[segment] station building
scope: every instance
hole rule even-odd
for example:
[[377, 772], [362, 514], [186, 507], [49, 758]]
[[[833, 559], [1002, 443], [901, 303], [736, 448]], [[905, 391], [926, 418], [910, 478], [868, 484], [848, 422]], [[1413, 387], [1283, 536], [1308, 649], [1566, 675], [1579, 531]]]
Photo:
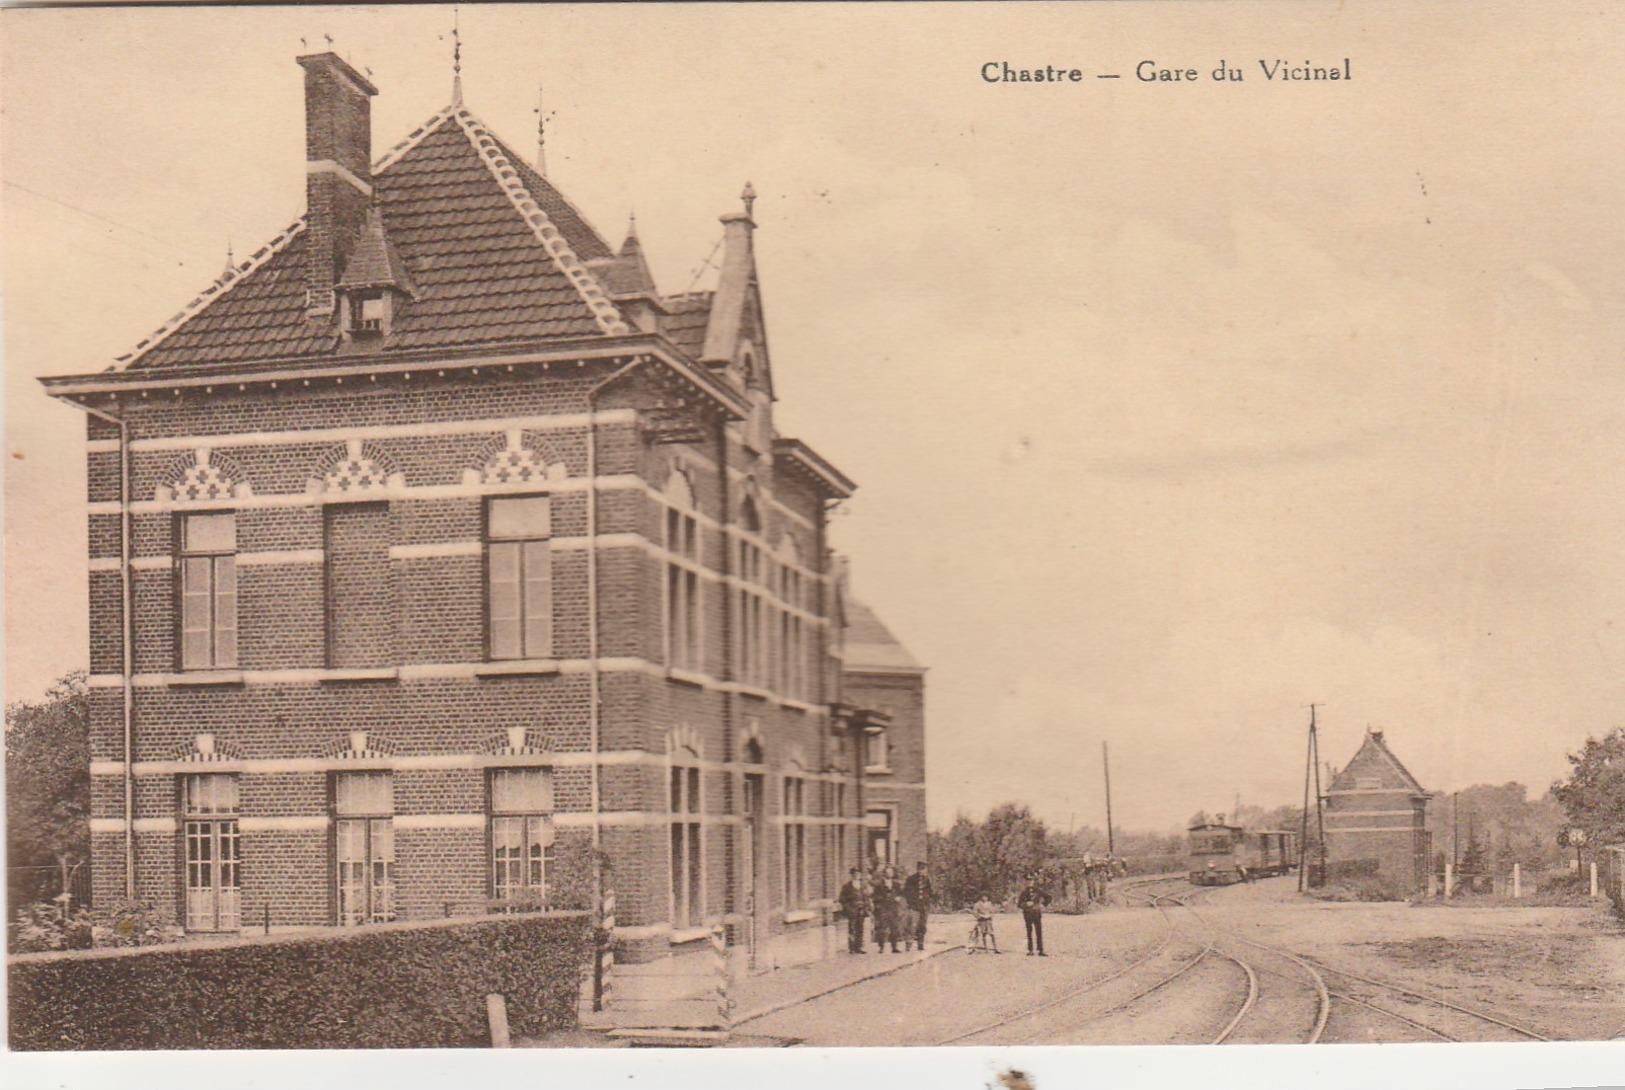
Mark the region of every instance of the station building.
[[894, 702], [904, 741], [885, 749], [889, 718], [862, 703], [918, 675], [869, 658], [873, 615], [857, 613], [853, 684], [841, 678], [842, 611], [827, 516], [855, 485], [808, 444], [775, 431], [772, 363], [754, 257], [753, 193], [722, 219], [723, 254], [715, 290], [675, 295], [659, 292], [634, 230], [612, 248], [550, 181], [465, 108], [460, 95], [379, 159], [372, 154], [370, 81], [336, 54], [302, 56], [306, 118], [306, 213], [107, 371], [44, 380], [51, 394], [87, 412], [94, 901], [140, 898], [196, 933], [343, 925], [542, 905], [613, 891], [620, 958], [639, 962], [698, 945], [719, 925], [736, 948], [816, 951], [844, 872], [870, 835], [861, 789], [870, 746], [898, 790], [884, 796], [891, 852], [923, 851], [922, 724], [911, 696]]
[[1371, 730], [1348, 765], [1337, 773], [1325, 795], [1326, 874], [1329, 881], [1351, 880], [1370, 882], [1399, 900], [1426, 890], [1431, 863], [1431, 835], [1426, 826], [1426, 805], [1430, 795], [1387, 747], [1382, 730]]

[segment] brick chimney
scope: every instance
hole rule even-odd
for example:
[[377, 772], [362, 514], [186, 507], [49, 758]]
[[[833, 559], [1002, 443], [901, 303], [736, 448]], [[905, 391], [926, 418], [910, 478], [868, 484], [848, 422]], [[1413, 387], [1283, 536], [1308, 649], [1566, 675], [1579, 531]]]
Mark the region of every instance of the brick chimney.
[[372, 193], [371, 160], [370, 99], [378, 90], [338, 55], [328, 52], [298, 57], [298, 63], [305, 69], [307, 213], [305, 232], [307, 317], [329, 316], [335, 312], [335, 286], [366, 216]]

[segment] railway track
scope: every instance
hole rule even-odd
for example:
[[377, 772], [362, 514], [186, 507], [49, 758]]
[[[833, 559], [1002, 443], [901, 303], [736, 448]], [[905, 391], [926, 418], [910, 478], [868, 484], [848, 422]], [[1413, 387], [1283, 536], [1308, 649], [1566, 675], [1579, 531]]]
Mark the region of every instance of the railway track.
[[[1455, 1034], [1427, 1019], [1424, 1012], [1412, 1011], [1408, 1013], [1374, 1001], [1372, 996], [1356, 994], [1359, 990], [1344, 984], [1333, 987], [1326, 981], [1327, 976], [1379, 989], [1432, 1008], [1436, 1012], [1448, 1011], [1459, 1020], [1464, 1018], [1480, 1025], [1489, 1025], [1530, 1040], [1549, 1041], [1551, 1037], [1495, 1014], [1463, 1006], [1441, 997], [1420, 993], [1393, 983], [1349, 972], [1313, 958], [1301, 957], [1288, 951], [1229, 932], [1231, 939], [1292, 962], [1310, 978], [1320, 996], [1319, 1014], [1307, 1043], [1317, 1043], [1323, 1034], [1332, 1009], [1332, 1000], [1354, 1006], [1407, 1026], [1442, 1041], [1489, 1040], [1480, 1033], [1463, 1033], [1458, 1024]], [[1279, 975], [1267, 970], [1268, 975]]]
[[[1171, 883], [1185, 884], [1183, 879], [1157, 878], [1134, 883], [1140, 888], [1124, 891], [1145, 899], [1148, 906], [1157, 908], [1167, 926], [1159, 943], [1152, 951], [1115, 972], [1040, 1003], [937, 1042], [941, 1045], [959, 1043], [1032, 1020], [1059, 1008], [1079, 1002], [1109, 984], [1147, 966], [1159, 958], [1183, 931], [1174, 922], [1168, 906], [1190, 908], [1188, 900], [1200, 891], [1157, 892], [1150, 887]], [[1224, 1044], [1255, 1009], [1261, 993], [1258, 975], [1250, 963], [1217, 946], [1217, 931], [1209, 927], [1210, 936], [1195, 941], [1198, 951], [1170, 972], [1160, 973], [1155, 979], [1108, 1005], [1084, 1010], [1064, 1030], [1077, 1029], [1129, 1010], [1136, 1004], [1188, 976], [1211, 958], [1227, 960], [1242, 971], [1247, 990], [1240, 1006], [1210, 1044]], [[1051, 1029], [1041, 1029], [1018, 1037], [1012, 1043], [1029, 1043], [1055, 1034]]]
[[[1130, 891], [1134, 895], [1147, 897], [1149, 904], [1160, 909], [1167, 927], [1160, 940], [1152, 950], [1129, 964], [1105, 976], [1091, 980], [1060, 995], [1000, 1018], [982, 1024], [974, 1028], [934, 1042], [938, 1046], [963, 1043], [996, 1030], [1035, 1018], [1049, 1011], [1080, 999], [1086, 995], [1126, 976], [1158, 959], [1170, 946], [1178, 932], [1158, 902], [1165, 895], [1147, 894], [1141, 888]], [[1184, 966], [1118, 1004], [1099, 1012], [1099, 1016], [1121, 1008], [1155, 991], [1185, 973], [1206, 956], [1206, 949]], [[1139, 887], [1145, 887], [1168, 879], [1148, 879], [1134, 883]]]
[[[1320, 1042], [1330, 1015], [1330, 995], [1323, 977], [1315, 968], [1294, 954], [1248, 940], [1218, 927], [1189, 903], [1188, 895], [1178, 902], [1210, 931], [1213, 949], [1244, 969], [1249, 983], [1248, 998], [1219, 1036], [1209, 1043], [1281, 1043], [1280, 1030], [1292, 1018], [1292, 1008], [1301, 1004], [1301, 997], [1290, 994], [1294, 990], [1313, 992], [1315, 1015], [1301, 1044], [1315, 1044]], [[1292, 974], [1260, 967], [1256, 953], [1250, 960], [1218, 945], [1221, 936], [1292, 964], [1301, 978], [1295, 980]], [[1290, 987], [1266, 992], [1260, 985], [1260, 976]], [[1259, 1029], [1243, 1034], [1236, 1033], [1248, 1020]]]
[[1371, 997], [1355, 995], [1356, 988], [1345, 988], [1336, 993], [1340, 998], [1387, 1017], [1421, 1029], [1431, 1035], [1445, 1041], [1495, 1040], [1469, 1030], [1474, 1026], [1493, 1026], [1498, 1031], [1507, 1031], [1521, 1038], [1536, 1041], [1552, 1041], [1552, 1037], [1509, 1020], [1497, 1014], [1461, 1005], [1439, 996], [1423, 994], [1394, 983], [1358, 974], [1315, 960], [1321, 971], [1332, 976], [1379, 989], [1431, 1009], [1429, 1013], [1440, 1014], [1447, 1012], [1458, 1023], [1455, 1029], [1461, 1030], [1465, 1018], [1469, 1033], [1452, 1033], [1418, 1015], [1423, 1012], [1413, 1011], [1408, 1014], [1371, 1001]]

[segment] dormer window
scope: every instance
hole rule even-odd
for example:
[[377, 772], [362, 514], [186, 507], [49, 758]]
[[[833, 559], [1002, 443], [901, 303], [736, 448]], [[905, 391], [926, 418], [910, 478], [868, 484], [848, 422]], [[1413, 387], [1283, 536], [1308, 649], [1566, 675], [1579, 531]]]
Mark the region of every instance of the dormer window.
[[360, 299], [356, 327], [356, 332], [382, 333], [386, 314], [386, 303], [381, 293], [377, 295], [365, 296]]

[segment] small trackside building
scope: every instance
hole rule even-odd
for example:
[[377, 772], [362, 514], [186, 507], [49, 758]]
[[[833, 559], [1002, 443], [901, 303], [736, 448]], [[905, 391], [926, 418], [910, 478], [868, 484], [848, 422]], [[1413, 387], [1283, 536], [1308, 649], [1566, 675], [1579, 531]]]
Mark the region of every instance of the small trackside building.
[[634, 230], [612, 248], [552, 183], [454, 99], [381, 159], [371, 149], [369, 81], [336, 54], [303, 56], [307, 131], [307, 212], [107, 371], [44, 380], [49, 393], [87, 412], [94, 901], [140, 898], [197, 934], [422, 918], [614, 895], [617, 956], [634, 963], [697, 947], [719, 926], [735, 946], [812, 950], [864, 830], [853, 736], [864, 711], [840, 702], [836, 596], [827, 514], [855, 485], [808, 445], [775, 432], [772, 371], [754, 255], [753, 193], [722, 219], [722, 262], [714, 291], [660, 293]]
[[1335, 776], [1325, 795], [1326, 880], [1370, 883], [1398, 900], [1426, 890], [1431, 856], [1431, 838], [1425, 822], [1427, 800], [1430, 796], [1387, 747], [1381, 730], [1370, 731], [1349, 764]]

